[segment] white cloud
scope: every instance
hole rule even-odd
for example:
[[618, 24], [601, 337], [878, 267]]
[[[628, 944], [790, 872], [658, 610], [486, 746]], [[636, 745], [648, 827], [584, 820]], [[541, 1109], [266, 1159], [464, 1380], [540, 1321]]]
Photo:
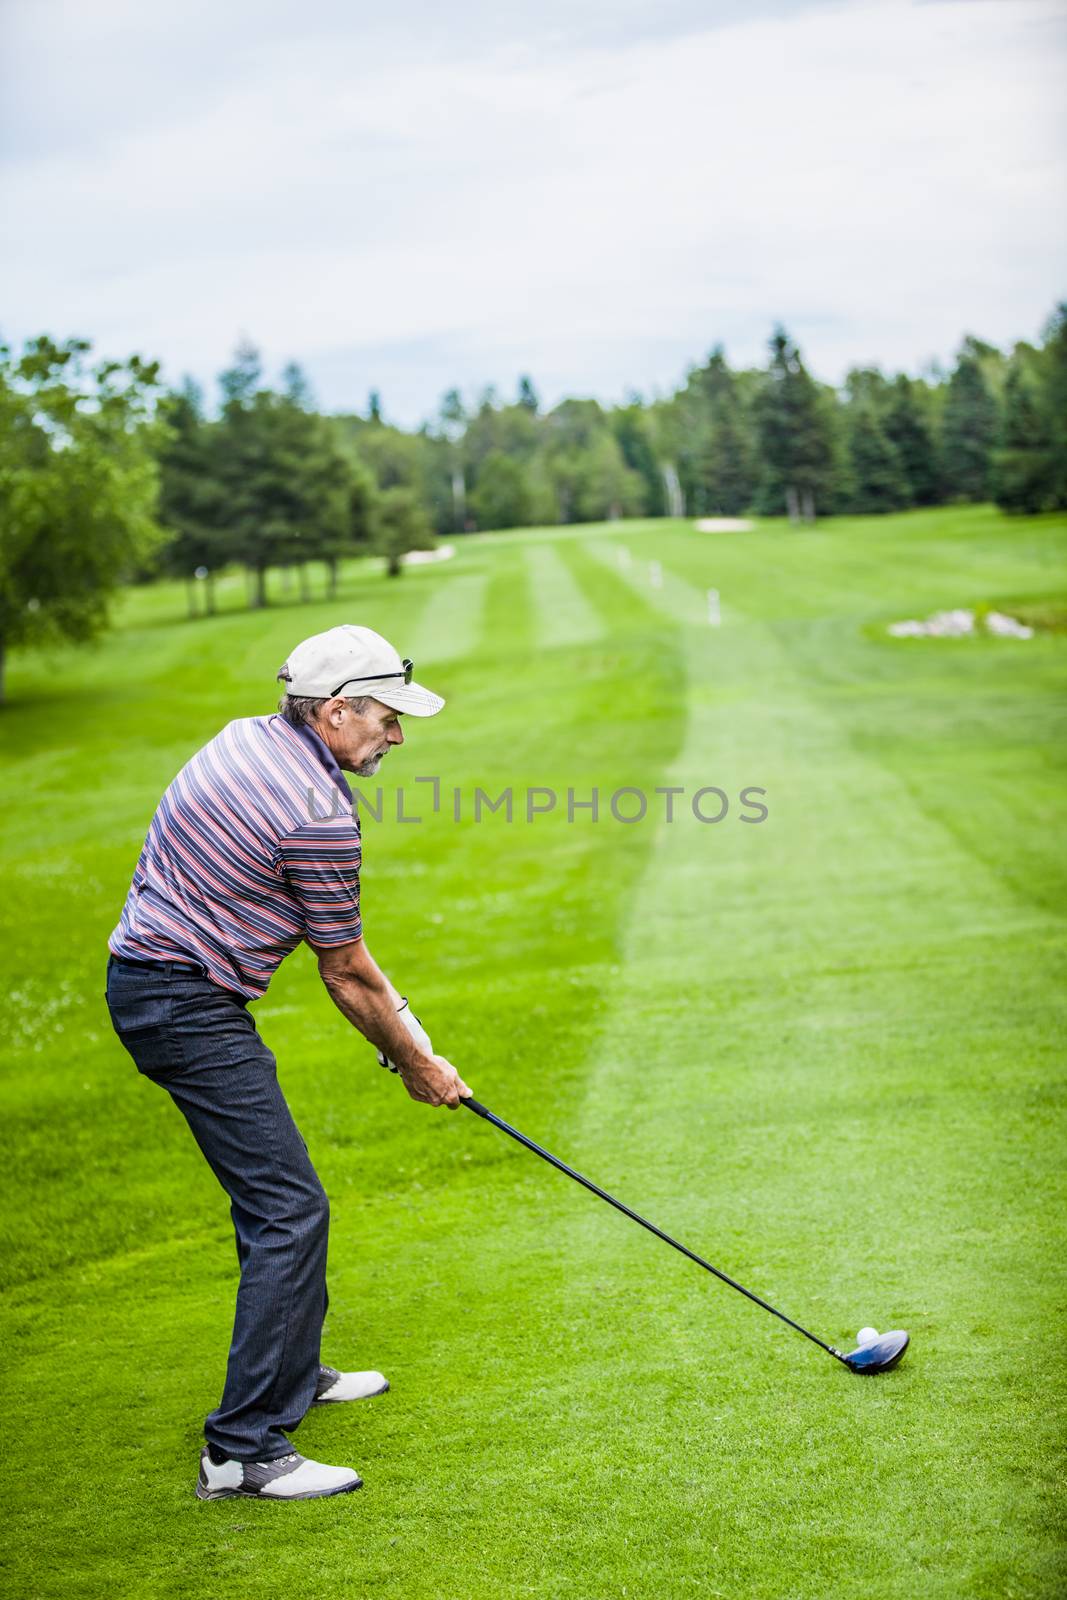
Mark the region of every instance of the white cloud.
[[[330, 9], [315, 32], [263, 34], [185, 92], [204, 12], [192, 13], [170, 74], [154, 58], [156, 104], [79, 147], [68, 140], [9, 160], [4, 188], [7, 331], [83, 331], [112, 353], [134, 348], [164, 356], [169, 371], [214, 372], [244, 329], [277, 361], [293, 355], [306, 362], [326, 403], [356, 405], [378, 385], [392, 413], [410, 421], [428, 412], [447, 381], [470, 385], [530, 370], [549, 395], [671, 383], [683, 360], [723, 338], [734, 360], [758, 360], [772, 320], [784, 319], [828, 378], [858, 359], [910, 365], [950, 350], [965, 329], [1002, 341], [1032, 333], [1064, 288], [1061, 6], [1042, 0], [985, 0], [917, 5], [905, 0], [857, 0], [636, 41], [603, 43], [603, 26], [578, 50], [501, 39], [486, 49], [458, 36], [445, 59], [415, 33], [364, 33]], [[135, 13], [111, 0], [112, 29]]]

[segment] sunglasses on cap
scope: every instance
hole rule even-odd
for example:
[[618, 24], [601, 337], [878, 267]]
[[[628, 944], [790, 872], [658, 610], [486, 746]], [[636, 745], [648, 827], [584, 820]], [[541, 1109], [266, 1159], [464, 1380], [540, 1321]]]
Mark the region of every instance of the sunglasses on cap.
[[405, 658], [402, 663], [402, 670], [398, 672], [346, 679], [330, 693], [333, 697], [339, 695], [342, 689], [353, 683], [361, 683], [381, 681], [391, 679], [402, 678], [405, 684], [411, 684], [414, 668], [412, 659]]

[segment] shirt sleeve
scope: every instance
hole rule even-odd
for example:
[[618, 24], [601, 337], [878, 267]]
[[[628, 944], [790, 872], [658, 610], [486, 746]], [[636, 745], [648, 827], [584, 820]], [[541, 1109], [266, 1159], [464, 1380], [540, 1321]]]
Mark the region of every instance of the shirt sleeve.
[[360, 892], [361, 838], [350, 817], [308, 822], [277, 842], [274, 861], [304, 915], [307, 941], [318, 946], [336, 946], [361, 938]]

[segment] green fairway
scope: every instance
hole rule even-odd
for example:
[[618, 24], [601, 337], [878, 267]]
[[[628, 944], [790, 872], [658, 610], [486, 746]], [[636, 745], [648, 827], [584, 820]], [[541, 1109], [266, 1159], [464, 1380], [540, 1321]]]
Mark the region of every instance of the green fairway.
[[[189, 622], [176, 584], [130, 592], [101, 647], [14, 658], [1, 724], [6, 852], [4, 1413], [10, 1434], [2, 1495], [10, 1596], [291, 1596], [445, 1600], [723, 1596], [733, 1600], [948, 1600], [1063, 1594], [1064, 926], [1064, 677], [1067, 637], [890, 640], [885, 624], [947, 607], [1064, 600], [1067, 517], [1014, 520], [980, 507], [724, 535], [663, 521], [460, 538], [454, 559], [388, 580], [369, 562], [349, 567], [338, 599], [245, 612], [240, 578], [222, 584], [219, 618]], [[102, 1004], [106, 951], [155, 802], [180, 765], [228, 720], [273, 709], [276, 669], [298, 639], [343, 620], [384, 632], [450, 702], [360, 787], [385, 791], [383, 821], [364, 816], [363, 908], [367, 943], [480, 1100], [831, 1342], [849, 1349], [860, 1326], [911, 1329], [913, 1346], [897, 1372], [862, 1380], [470, 1115], [416, 1106], [330, 1004], [306, 949], [285, 963], [255, 1013], [333, 1207], [326, 1361], [385, 1370], [393, 1391], [364, 1405], [314, 1410], [294, 1438], [304, 1454], [361, 1469], [361, 1494], [287, 1507], [193, 1499], [202, 1420], [221, 1392], [237, 1272], [227, 1204], [167, 1095], [136, 1075]], [[714, 785], [730, 800], [720, 823], [697, 821], [690, 797]], [[474, 792], [511, 786], [515, 813], [472, 815]], [[615, 821], [609, 801], [623, 787], [648, 797], [644, 821]], [[555, 790], [556, 810], [525, 820], [527, 789]], [[765, 822], [742, 821], [742, 789], [764, 790]], [[708, 587], [721, 592], [722, 626], [707, 625]], [[598, 789], [601, 814], [566, 808]]]

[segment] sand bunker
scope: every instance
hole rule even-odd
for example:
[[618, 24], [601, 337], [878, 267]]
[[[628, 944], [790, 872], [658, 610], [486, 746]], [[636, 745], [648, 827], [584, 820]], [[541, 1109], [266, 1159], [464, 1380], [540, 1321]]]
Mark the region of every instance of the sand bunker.
[[695, 524], [697, 531], [706, 532], [735, 532], [750, 531], [754, 525], [751, 520], [742, 518], [705, 518], [697, 520]]
[[406, 553], [401, 557], [404, 564], [416, 565], [441, 561], [453, 557], [455, 553], [455, 547], [449, 543], [432, 550], [414, 550]]

